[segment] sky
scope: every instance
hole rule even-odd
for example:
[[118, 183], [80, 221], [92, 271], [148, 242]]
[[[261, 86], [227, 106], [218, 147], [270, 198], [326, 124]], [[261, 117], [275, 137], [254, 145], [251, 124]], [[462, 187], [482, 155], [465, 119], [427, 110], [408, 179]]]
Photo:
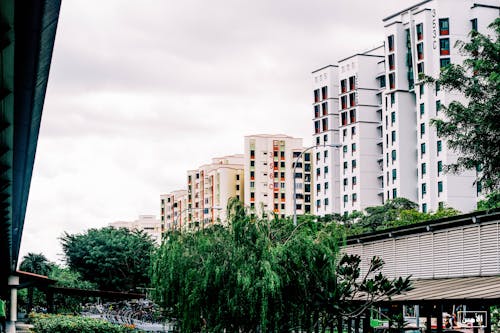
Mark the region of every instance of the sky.
[[51, 261], [62, 263], [64, 259], [59, 239], [65, 232], [72, 234], [106, 226], [113, 221], [133, 221], [141, 214], [160, 214], [160, 194], [186, 187], [186, 171], [207, 163], [216, 157], [243, 152], [243, 136], [253, 134], [284, 134], [304, 138], [304, 146], [310, 145], [312, 134], [312, 104], [311, 71], [382, 44], [383, 38], [383, 18], [418, 2], [407, 0], [306, 0], [141, 0], [69, 0], [62, 3], [30, 192], [19, 261], [29, 252], [42, 253]]

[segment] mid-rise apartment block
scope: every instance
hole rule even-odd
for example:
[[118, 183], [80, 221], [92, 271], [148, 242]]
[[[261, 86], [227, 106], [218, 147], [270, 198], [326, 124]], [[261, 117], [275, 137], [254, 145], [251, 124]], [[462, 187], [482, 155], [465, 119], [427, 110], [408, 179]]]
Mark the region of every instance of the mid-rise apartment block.
[[381, 139], [381, 120], [382, 112], [380, 82], [381, 64], [383, 69], [384, 50], [381, 46], [363, 53], [353, 55], [339, 61], [339, 104], [340, 122], [339, 126], [340, 134], [341, 151], [336, 153], [340, 155], [341, 176], [340, 193], [341, 202], [340, 213], [347, 214], [357, 211], [361, 211], [367, 207], [382, 205], [382, 185], [379, 177], [380, 171], [379, 163], [382, 157], [382, 151], [379, 144]]
[[405, 197], [418, 203], [422, 211], [437, 210], [440, 206], [447, 205], [465, 212], [473, 210], [476, 204], [477, 192], [474, 182], [476, 176], [475, 171], [468, 171], [458, 174], [444, 173], [444, 166], [453, 163], [457, 160], [457, 152], [447, 148], [446, 139], [438, 137], [435, 129], [431, 124], [431, 119], [442, 117], [441, 105], [446, 105], [455, 100], [463, 100], [463, 97], [443, 91], [437, 86], [423, 84], [422, 75], [438, 78], [441, 68], [451, 63], [462, 63], [464, 59], [455, 46], [456, 41], [466, 41], [472, 28], [486, 33], [486, 26], [499, 16], [498, 1], [484, 1], [428, 0], [392, 15], [384, 19], [385, 31], [385, 57], [387, 84], [384, 94], [384, 119], [383, 123], [384, 143], [384, 169], [385, 199]]
[[244, 191], [244, 179], [243, 164], [244, 158], [242, 154], [236, 154], [213, 159], [212, 163], [204, 165], [195, 170], [189, 170], [187, 177], [187, 192], [188, 228], [199, 227], [204, 227], [209, 226], [215, 223], [225, 223], [227, 215], [227, 205], [230, 198], [236, 198], [242, 200]]
[[131, 231], [141, 231], [148, 235], [153, 240], [158, 244], [160, 244], [162, 237], [161, 222], [157, 219], [155, 215], [139, 215], [138, 219], [131, 221], [117, 221], [109, 223], [109, 226], [115, 228], [125, 228]]
[[[438, 137], [436, 130], [431, 124], [431, 119], [444, 117], [441, 107], [455, 100], [465, 101], [462, 96], [444, 91], [437, 86], [422, 83], [423, 75], [437, 78], [442, 68], [451, 63], [461, 64], [464, 59], [455, 45], [458, 40], [466, 41], [471, 30], [488, 33], [487, 26], [500, 15], [498, 1], [488, 0], [427, 0], [398, 12], [384, 19], [385, 37], [384, 46], [340, 60], [336, 66], [330, 65], [313, 72], [314, 101], [313, 105], [314, 143], [321, 149], [323, 144], [341, 142], [341, 152], [330, 146], [327, 159], [318, 152], [316, 158], [316, 205], [314, 209], [317, 215], [332, 213], [346, 214], [381, 204], [390, 199], [404, 197], [418, 203], [422, 212], [435, 211], [446, 205], [468, 213], [475, 208], [478, 192], [475, 185], [476, 171], [471, 170], [457, 174], [445, 173], [445, 166], [454, 163], [458, 157], [457, 152], [448, 148], [445, 138]], [[320, 177], [322, 170], [336, 170], [328, 177]], [[335, 109], [331, 108], [332, 103], [336, 105]]]
[[338, 66], [334, 65], [329, 65], [312, 72], [313, 90], [313, 97], [312, 110], [314, 130], [313, 135], [313, 143], [316, 148], [310, 151], [314, 160], [315, 168], [313, 175], [315, 200], [313, 214], [323, 216], [327, 214], [340, 213], [341, 209], [340, 200], [340, 171], [339, 148], [334, 146], [339, 144], [339, 102], [338, 95], [339, 91], [338, 70]]
[[167, 194], [160, 195], [161, 205], [161, 214], [162, 232], [166, 231], [179, 230], [184, 230], [188, 223], [187, 202], [187, 190], [178, 190]]
[[[295, 138], [284, 135], [272, 135], [262, 134], [245, 136], [244, 149], [244, 177], [245, 181], [244, 202], [251, 212], [263, 215], [276, 214], [280, 217], [290, 216], [294, 215], [294, 203], [298, 214], [310, 213], [312, 209], [311, 180], [312, 161], [310, 153], [304, 151], [301, 138]], [[296, 191], [296, 199], [293, 198], [294, 184]]]

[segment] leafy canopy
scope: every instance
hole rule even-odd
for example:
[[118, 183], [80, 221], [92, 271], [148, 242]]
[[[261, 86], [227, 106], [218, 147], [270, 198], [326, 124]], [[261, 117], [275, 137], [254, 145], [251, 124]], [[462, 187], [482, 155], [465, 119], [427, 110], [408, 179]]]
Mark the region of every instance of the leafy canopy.
[[[433, 123], [437, 129], [438, 135], [447, 139], [448, 146], [460, 153], [457, 162], [447, 166], [447, 169], [453, 172], [458, 172], [465, 169], [479, 169], [478, 180], [487, 191], [500, 189], [500, 39], [500, 18], [498, 18], [489, 26], [492, 36], [484, 35], [475, 31], [471, 32], [470, 41], [465, 42], [461, 41], [457, 42], [460, 53], [466, 57], [462, 65], [456, 64], [451, 64], [443, 69], [436, 83], [445, 90], [451, 93], [457, 93], [466, 98], [465, 102], [455, 100], [442, 108], [446, 117], [442, 119], [434, 119]], [[427, 81], [434, 81], [428, 77]]]
[[151, 255], [154, 250], [154, 242], [149, 236], [142, 232], [128, 230], [124, 228], [117, 229], [109, 227], [100, 229], [90, 229], [84, 233], [71, 235], [66, 232], [61, 239], [65, 259], [69, 267], [80, 274], [83, 279], [96, 284], [99, 288], [104, 290], [125, 291], [133, 290], [137, 287], [145, 287], [149, 285], [149, 278], [148, 273]]
[[[296, 331], [301, 330], [309, 332], [334, 326], [337, 320], [344, 315], [359, 315], [375, 301], [381, 298], [402, 292], [410, 287], [408, 279], [389, 280], [379, 273], [383, 262], [375, 257], [368, 266], [369, 274], [359, 279], [361, 270], [360, 256], [340, 256], [339, 249], [342, 237], [342, 230], [336, 222], [318, 223], [306, 217], [296, 228], [290, 219], [267, 220], [246, 215], [242, 203], [232, 202], [229, 209], [231, 218], [228, 228], [218, 226], [192, 233], [168, 233], [153, 261], [152, 270], [153, 298], [167, 311], [167, 315], [178, 323], [181, 332], [199, 331], [214, 332]], [[367, 294], [371, 296], [356, 304], [351, 300]]]

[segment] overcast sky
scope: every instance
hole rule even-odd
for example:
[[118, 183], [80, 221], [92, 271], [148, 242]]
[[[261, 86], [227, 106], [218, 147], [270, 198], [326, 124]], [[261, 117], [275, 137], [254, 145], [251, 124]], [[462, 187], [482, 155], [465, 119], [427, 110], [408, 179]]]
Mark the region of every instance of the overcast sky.
[[139, 214], [159, 214], [159, 195], [185, 187], [186, 171], [207, 163], [213, 157], [243, 152], [243, 135], [263, 133], [281, 133], [304, 138], [304, 145], [311, 144], [311, 71], [353, 54], [381, 44], [383, 37], [383, 18], [416, 2], [407, 0], [370, 1], [366, 0], [185, 0], [181, 1], [165, 0], [68, 0], [62, 4], [29, 199], [20, 258], [28, 252], [43, 253], [52, 261], [61, 261], [62, 252], [58, 238], [65, 232], [74, 233], [93, 227], [102, 227], [115, 220], [135, 220]]

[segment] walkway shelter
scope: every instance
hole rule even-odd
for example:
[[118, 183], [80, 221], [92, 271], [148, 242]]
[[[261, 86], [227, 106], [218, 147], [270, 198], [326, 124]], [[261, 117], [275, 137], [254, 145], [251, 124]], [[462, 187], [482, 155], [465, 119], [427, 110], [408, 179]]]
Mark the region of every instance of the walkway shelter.
[[42, 112], [50, 67], [61, 1], [57, 0], [0, 0], [0, 7], [0, 295], [10, 300], [10, 320], [15, 322], [16, 289], [19, 283], [19, 277], [14, 274], [17, 266], [27, 204]]

